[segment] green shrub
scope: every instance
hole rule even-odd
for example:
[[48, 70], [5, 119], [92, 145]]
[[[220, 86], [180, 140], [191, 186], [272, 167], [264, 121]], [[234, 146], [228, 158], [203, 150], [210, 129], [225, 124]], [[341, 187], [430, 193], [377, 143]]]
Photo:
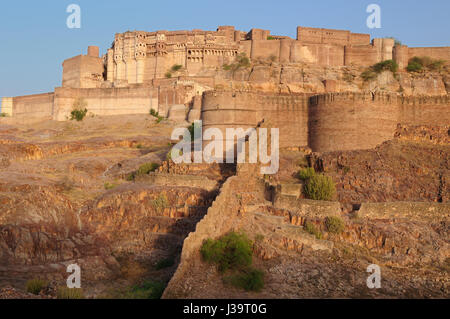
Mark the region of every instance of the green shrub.
[[151, 204], [153, 207], [155, 209], [160, 211], [163, 210], [169, 206], [169, 203], [167, 198], [165, 194], [160, 194], [157, 198], [153, 200]]
[[210, 239], [206, 240], [201, 248], [201, 255], [206, 262], [212, 263], [217, 265], [220, 272], [224, 272], [230, 269], [236, 269], [249, 266], [252, 264], [253, 247], [252, 243], [245, 234], [240, 234], [232, 232], [216, 240]]
[[57, 299], [84, 299], [83, 290], [80, 288], [73, 288], [63, 287], [59, 287], [57, 291]]
[[[253, 251], [253, 245], [246, 235], [232, 232], [216, 240], [209, 239], [205, 241], [200, 250], [203, 260], [210, 263], [217, 265], [219, 272], [224, 273], [227, 271], [232, 271], [232, 275], [224, 278], [224, 282], [249, 291], [259, 291], [264, 287], [263, 272], [257, 269], [251, 268]], [[261, 235], [257, 235], [255, 240], [261, 241], [265, 238]]]
[[409, 60], [409, 63], [407, 67], [407, 71], [410, 72], [419, 72], [425, 69], [427, 69], [433, 71], [440, 71], [445, 63], [445, 61], [443, 60], [436, 60], [426, 56], [422, 57], [418, 57], [416, 56]]
[[377, 73], [369, 69], [361, 73], [361, 77], [365, 82], [373, 80], [377, 78]]
[[430, 70], [435, 71], [439, 71], [441, 70], [445, 63], [445, 61], [443, 60], [434, 60], [428, 67]]
[[171, 71], [173, 72], [177, 72], [183, 68], [183, 66], [178, 64], [176, 64], [172, 66]]
[[322, 239], [323, 236], [321, 231], [317, 229], [316, 225], [314, 223], [307, 221], [306, 220], [304, 227], [305, 231], [313, 235], [318, 239]]
[[171, 72], [167, 72], [166, 74], [165, 72], [165, 77], [169, 79], [172, 78], [172, 73]]
[[345, 224], [343, 220], [341, 218], [334, 216], [330, 216], [326, 218], [326, 223], [327, 229], [330, 233], [339, 234], [343, 232], [345, 228]]
[[245, 53], [240, 53], [236, 58], [235, 62], [229, 65], [227, 64], [225, 64], [222, 66], [225, 71], [227, 71], [231, 70], [234, 72], [242, 68], [247, 68], [251, 66], [250, 60], [246, 55]]
[[166, 286], [164, 283], [157, 281], [147, 281], [139, 285], [133, 287], [124, 295], [125, 299], [161, 299], [164, 292]]
[[268, 40], [274, 40], [276, 39], [272, 36], [268, 36], [267, 39]]
[[9, 115], [5, 113], [0, 113], [0, 117], [6, 117]]
[[317, 175], [316, 174], [314, 168], [310, 167], [306, 167], [308, 168], [301, 169], [298, 174], [299, 178], [304, 181], [306, 181], [313, 176]]
[[243, 289], [247, 291], [253, 291], [257, 292], [261, 291], [264, 286], [264, 273], [260, 270], [249, 267], [241, 272], [230, 277], [224, 280], [229, 282], [229, 283], [238, 288]]
[[315, 200], [319, 200], [330, 201], [334, 196], [336, 192], [336, 188], [332, 178], [321, 174], [315, 174], [308, 179], [304, 187], [304, 191], [306, 196], [310, 199]]
[[[194, 141], [195, 139], [195, 135], [196, 123], [192, 123], [188, 128], [191, 138], [191, 141]], [[201, 129], [201, 126], [200, 127]]]
[[88, 111], [87, 108], [87, 102], [82, 98], [77, 98], [74, 102], [72, 106], [71, 119], [72, 120], [82, 121], [85, 117], [86, 116]]
[[245, 53], [238, 54], [237, 61], [240, 69], [241, 67], [245, 68], [248, 68], [251, 64], [250, 65], [250, 60], [246, 55]]
[[395, 74], [398, 70], [398, 64], [393, 60], [387, 60], [380, 62], [373, 65], [363, 72], [361, 74], [361, 79], [362, 77], [364, 81], [369, 81], [374, 79], [378, 76], [377, 75], [384, 71], [390, 71]]
[[82, 110], [73, 110], [71, 113], [71, 120], [75, 120], [80, 122], [81, 121], [84, 119], [87, 114], [88, 110], [86, 109]]
[[158, 270], [159, 270], [171, 267], [175, 264], [175, 262], [173, 258], [166, 258], [161, 260], [156, 264], [155, 269]]
[[117, 185], [112, 183], [107, 182], [104, 184], [104, 188], [107, 190], [110, 190], [115, 188], [116, 186], [117, 188]]
[[44, 280], [40, 279], [33, 279], [26, 282], [26, 290], [27, 292], [35, 295], [39, 295], [42, 290], [48, 286], [48, 282]]
[[159, 123], [164, 120], [164, 117], [159, 115], [159, 112], [158, 112], [153, 109], [150, 110], [150, 115], [156, 118], [157, 119], [157, 123]]
[[159, 167], [160, 165], [156, 163], [148, 163], [141, 165], [137, 171], [137, 175], [147, 175], [152, 172], [156, 171]]
[[423, 66], [419, 63], [410, 61], [407, 67], [407, 71], [410, 72], [419, 72], [423, 70]]
[[127, 180], [130, 181], [134, 181], [138, 175], [139, 176], [147, 175], [150, 173], [156, 171], [159, 167], [160, 165], [156, 163], [147, 163], [140, 166], [137, 171], [134, 172], [129, 175], [128, 174]]
[[398, 64], [393, 60], [386, 60], [376, 64], [371, 67], [374, 72], [379, 73], [383, 72], [384, 71], [391, 71], [392, 73], [396, 73], [398, 70]]

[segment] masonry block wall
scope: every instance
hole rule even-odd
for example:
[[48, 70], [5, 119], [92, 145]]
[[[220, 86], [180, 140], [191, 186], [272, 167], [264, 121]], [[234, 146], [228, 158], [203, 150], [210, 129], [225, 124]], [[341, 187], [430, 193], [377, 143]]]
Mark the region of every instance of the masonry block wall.
[[46, 93], [44, 94], [40, 94], [25, 96], [18, 97], [14, 97], [12, 103], [12, 111], [14, 118], [20, 119], [23, 122], [31, 122], [43, 120], [48, 119], [52, 119], [52, 116], [54, 104], [54, 93]]
[[203, 99], [201, 116], [204, 131], [210, 128], [217, 128], [221, 130], [224, 138], [224, 143], [226, 143], [226, 128], [241, 128], [245, 130], [250, 128], [254, 128], [263, 123], [272, 127], [276, 127], [280, 129], [280, 147], [288, 147], [294, 145], [307, 145], [308, 139], [308, 130], [307, 126], [308, 120], [308, 95], [304, 94], [280, 94], [282, 95], [244, 92], [234, 92], [226, 91], [218, 92], [204, 92]]
[[[104, 64], [101, 58], [90, 55], [84, 56], [83, 54], [64, 61], [63, 66], [63, 78], [62, 83], [63, 87], [82, 88], [99, 88], [104, 80], [103, 76], [104, 70]], [[93, 52], [92, 46], [90, 54], [95, 54], [96, 51]]]
[[61, 121], [68, 119], [73, 108], [73, 105], [77, 98], [82, 98], [87, 104], [87, 108], [89, 112], [95, 115], [110, 115], [133, 114], [148, 114], [151, 108], [156, 108], [158, 105], [158, 94], [157, 90], [146, 88], [121, 88], [99, 89], [85, 89], [63, 88], [56, 88], [55, 90], [53, 119]]
[[2, 99], [1, 108], [0, 112], [5, 114], [9, 116], [13, 116], [13, 98], [9, 97], [5, 97], [3, 98]]
[[396, 94], [346, 93], [332, 93], [316, 96], [267, 94], [248, 92], [222, 92], [206, 92], [203, 96], [202, 118], [204, 130], [215, 126], [221, 130], [224, 137], [226, 128], [254, 128], [264, 121], [265, 126], [280, 128], [280, 147], [294, 147], [309, 146], [314, 151], [322, 152], [340, 150], [370, 149], [393, 137], [398, 124], [421, 125], [448, 125], [450, 121], [450, 114], [449, 110], [450, 100], [448, 96], [406, 98]]
[[327, 151], [365, 149], [370, 149], [393, 137], [397, 124], [420, 125], [448, 125], [450, 121], [450, 114], [449, 110], [450, 100], [448, 96], [426, 97], [413, 97], [407, 98], [396, 94], [348, 93], [330, 93], [323, 95], [315, 96], [310, 99], [309, 108], [309, 134], [308, 143], [313, 150], [322, 152]]

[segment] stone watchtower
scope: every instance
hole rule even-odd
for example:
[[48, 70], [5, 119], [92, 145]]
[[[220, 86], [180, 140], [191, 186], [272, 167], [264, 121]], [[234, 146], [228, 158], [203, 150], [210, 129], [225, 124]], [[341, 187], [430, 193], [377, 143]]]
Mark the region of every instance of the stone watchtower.
[[105, 69], [103, 59], [99, 57], [99, 47], [95, 46], [88, 46], [88, 55], [81, 55], [68, 59], [63, 62], [63, 80], [62, 87], [81, 88], [99, 88], [104, 80], [103, 75]]

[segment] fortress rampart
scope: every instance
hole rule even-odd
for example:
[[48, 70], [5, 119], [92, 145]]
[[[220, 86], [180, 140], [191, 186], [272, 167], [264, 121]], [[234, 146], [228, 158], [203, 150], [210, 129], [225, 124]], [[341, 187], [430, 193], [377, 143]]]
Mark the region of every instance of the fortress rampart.
[[279, 94], [281, 95], [246, 92], [216, 91], [204, 92], [203, 98], [201, 115], [204, 130], [213, 127], [221, 129], [223, 136], [226, 137], [226, 128], [230, 127], [243, 128], [243, 129], [254, 128], [263, 123], [270, 126], [279, 128], [282, 138], [280, 141], [280, 147], [287, 147], [293, 145], [307, 145], [308, 137], [307, 125], [308, 121], [308, 97], [311, 95], [303, 94]]
[[52, 119], [53, 106], [54, 100], [54, 93], [43, 93], [45, 94], [40, 94], [17, 97], [12, 98], [12, 116], [19, 119], [25, 119], [30, 122], [38, 121], [45, 119]]
[[52, 115], [55, 120], [61, 121], [66, 119], [70, 116], [75, 100], [81, 96], [86, 103], [89, 112], [96, 115], [112, 115], [135, 114], [147, 114], [152, 107], [156, 108], [158, 104], [158, 94], [157, 90], [146, 88], [120, 88], [98, 89], [84, 89], [62, 88], [56, 88], [55, 93], [55, 108]]
[[70, 118], [74, 103], [78, 98], [82, 98], [86, 102], [86, 106], [91, 114], [98, 115], [142, 114], [147, 114], [152, 107], [158, 108], [158, 90], [146, 88], [118, 88], [100, 89], [62, 88], [56, 88], [54, 93], [49, 93], [10, 98], [12, 107], [9, 114], [19, 122], [24, 124], [48, 120], [64, 121]]
[[450, 115], [448, 111], [450, 100], [449, 96], [423, 97], [404, 97], [398, 94], [346, 93], [331, 93], [322, 95], [310, 96], [305, 94], [291, 95], [265, 94], [248, 92], [205, 92], [203, 99], [202, 117], [204, 130], [213, 127], [221, 128], [225, 138], [225, 128], [230, 127], [248, 129], [264, 122], [266, 126], [280, 128], [280, 147], [294, 147], [309, 146], [314, 151], [322, 152], [340, 150], [370, 149], [393, 137], [398, 124], [419, 125], [447, 125], [450, 121]]
[[[338, 30], [298, 27], [296, 40], [286, 36], [272, 35], [269, 30], [255, 29], [245, 32], [237, 30], [232, 26], [221, 26], [215, 31], [159, 31], [155, 32], [131, 31], [115, 35], [114, 42], [104, 55], [100, 57], [98, 47], [90, 46], [86, 55], [80, 55], [63, 61], [63, 84], [51, 93], [3, 99], [2, 111], [24, 123], [50, 119], [61, 121], [68, 119], [77, 99], [85, 99], [89, 113], [97, 115], [146, 114], [152, 109], [177, 121], [203, 119], [205, 129], [216, 126], [224, 132], [227, 127], [251, 128], [262, 124], [280, 128], [280, 147], [308, 146], [317, 151], [370, 148], [393, 136], [397, 124], [430, 124], [437, 125], [449, 123], [448, 97], [424, 98], [407, 98], [394, 94], [346, 93], [315, 96], [304, 94], [267, 94], [252, 92], [215, 90], [219, 72], [225, 64], [234, 63], [238, 55], [245, 54], [252, 59], [268, 59], [273, 62], [279, 62], [286, 71], [291, 67], [292, 78], [300, 78], [301, 70], [288, 64], [297, 63], [325, 66], [368, 66], [384, 60], [395, 59], [404, 69], [412, 56], [423, 56], [450, 61], [450, 47], [434, 48], [412, 48], [395, 44], [393, 39], [371, 39], [369, 34], [357, 34], [344, 30]], [[270, 77], [258, 72], [258, 66], [254, 66], [252, 77], [261, 77], [261, 84], [270, 81]], [[323, 79], [327, 92], [335, 91], [334, 80]]]

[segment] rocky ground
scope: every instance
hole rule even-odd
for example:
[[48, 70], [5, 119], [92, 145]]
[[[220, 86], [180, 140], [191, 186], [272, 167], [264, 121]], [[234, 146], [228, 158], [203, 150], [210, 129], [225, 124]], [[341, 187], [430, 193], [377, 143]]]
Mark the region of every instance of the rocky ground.
[[[78, 264], [82, 270], [82, 287], [87, 298], [135, 298], [130, 289], [145, 283], [165, 287], [164, 298], [446, 298], [450, 297], [449, 186], [449, 127], [415, 127], [399, 126], [392, 139], [371, 150], [319, 153], [303, 148], [281, 149], [280, 170], [275, 176], [259, 176], [252, 165], [176, 165], [166, 158], [172, 146], [169, 139], [173, 128], [181, 126], [166, 120], [158, 124], [152, 116], [87, 117], [83, 122], [46, 122], [30, 125], [22, 125], [0, 120], [0, 298], [55, 298], [54, 290], [65, 283], [67, 265]], [[258, 61], [251, 68], [231, 73], [218, 71], [216, 85], [272, 92], [326, 92], [325, 80], [335, 80], [336, 91], [383, 90], [408, 94], [446, 94], [449, 87], [447, 73], [422, 75], [382, 73], [373, 82], [365, 83], [359, 77], [361, 68], [325, 68], [299, 65], [281, 66], [265, 61]], [[245, 232], [254, 243], [254, 266], [264, 271], [265, 287], [260, 293], [242, 291], [225, 284], [215, 267], [203, 262], [198, 251], [205, 239], [219, 237], [231, 231]], [[298, 171], [309, 166], [333, 178], [338, 192], [332, 202], [311, 201], [304, 198]], [[25, 292], [26, 281], [38, 278], [52, 282], [52, 292], [34, 296]], [[382, 268], [382, 289], [373, 290], [366, 288], [367, 267], [375, 263]], [[346, 224], [340, 234], [329, 232], [326, 221], [331, 216], [338, 217]], [[150, 174], [135, 174], [141, 166], [151, 162], [161, 166]], [[321, 236], [312, 235], [305, 225], [313, 223]]]
[[[95, 295], [111, 288], [130, 285], [151, 275], [162, 281], [167, 281], [176, 266], [177, 253], [181, 248], [183, 237], [193, 230], [196, 222], [205, 212], [214, 194], [202, 189], [151, 185], [145, 181], [138, 183], [126, 179], [144, 163], [163, 163], [170, 146], [168, 138], [175, 124], [167, 122], [157, 124], [151, 116], [104, 117], [86, 118], [83, 122], [45, 123], [28, 126], [0, 125], [0, 204], [0, 287], [11, 285], [19, 289], [24, 289], [26, 280], [41, 277], [62, 282], [67, 277], [66, 266], [75, 262], [81, 266], [87, 295]], [[166, 269], [154, 270], [157, 262], [167, 258], [173, 260]], [[106, 283], [91, 285], [102, 280]], [[118, 242], [112, 238], [123, 238]], [[113, 278], [117, 280], [107, 284]]]
[[[170, 146], [168, 137], [175, 124], [168, 122], [156, 123], [151, 117], [131, 116], [125, 117], [89, 118], [82, 122], [44, 123], [26, 127], [2, 125], [0, 129], [0, 204], [0, 298], [55, 298], [54, 294], [35, 296], [23, 291], [29, 279], [41, 278], [51, 281], [54, 287], [65, 284], [67, 265], [75, 263], [81, 266], [85, 296], [91, 298], [130, 298], [127, 292], [130, 287], [150, 280], [169, 285], [165, 292], [165, 298], [382, 298], [440, 298], [449, 296], [449, 247], [448, 166], [448, 128], [399, 127], [396, 137], [373, 150], [317, 154], [305, 149], [282, 150], [280, 172], [271, 178], [256, 178], [251, 166], [177, 165], [165, 159]], [[201, 243], [207, 238], [215, 238], [232, 230], [244, 232], [254, 241], [254, 265], [264, 271], [266, 285], [261, 293], [246, 292], [226, 285], [214, 267], [203, 262], [198, 254]], [[278, 185], [298, 185], [293, 189], [302, 190], [297, 174], [299, 169], [309, 165], [333, 177], [337, 184], [337, 202], [316, 202], [287, 194]], [[383, 287], [372, 291], [366, 287], [367, 266], [374, 263], [383, 268]], [[345, 220], [345, 230], [339, 235], [328, 233], [325, 220], [330, 216], [337, 216]], [[162, 164], [155, 174], [129, 178], [141, 165], [150, 162]], [[372, 207], [365, 202], [419, 201], [426, 205]], [[322, 236], [319, 240], [305, 230], [306, 221], [315, 223]]]

